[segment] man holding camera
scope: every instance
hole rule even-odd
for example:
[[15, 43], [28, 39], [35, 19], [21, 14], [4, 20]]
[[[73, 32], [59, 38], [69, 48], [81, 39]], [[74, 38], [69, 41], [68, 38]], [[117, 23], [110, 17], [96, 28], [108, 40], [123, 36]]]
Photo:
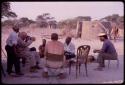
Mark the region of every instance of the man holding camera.
[[23, 58], [27, 60], [30, 60], [30, 72], [34, 72], [36, 70], [35, 67], [36, 63], [35, 56], [32, 55], [30, 50], [31, 49], [27, 47], [30, 45], [31, 45], [34, 40], [35, 42], [35, 37], [32, 37], [28, 36], [26, 32], [20, 32], [19, 34], [19, 38], [17, 44], [17, 48], [18, 56], [21, 58]]

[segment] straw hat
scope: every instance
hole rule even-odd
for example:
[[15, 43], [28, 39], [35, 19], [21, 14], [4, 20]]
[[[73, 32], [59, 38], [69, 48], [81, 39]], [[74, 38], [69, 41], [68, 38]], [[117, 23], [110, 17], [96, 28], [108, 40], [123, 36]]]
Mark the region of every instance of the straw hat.
[[98, 35], [99, 37], [107, 35], [106, 33], [99, 33]]

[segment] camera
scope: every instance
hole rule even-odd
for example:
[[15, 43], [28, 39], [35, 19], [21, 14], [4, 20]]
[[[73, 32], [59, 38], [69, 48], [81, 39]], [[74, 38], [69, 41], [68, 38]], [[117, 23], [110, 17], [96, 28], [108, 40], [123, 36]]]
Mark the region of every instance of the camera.
[[28, 37], [27, 35], [26, 40], [31, 40], [33, 38], [29, 36]]

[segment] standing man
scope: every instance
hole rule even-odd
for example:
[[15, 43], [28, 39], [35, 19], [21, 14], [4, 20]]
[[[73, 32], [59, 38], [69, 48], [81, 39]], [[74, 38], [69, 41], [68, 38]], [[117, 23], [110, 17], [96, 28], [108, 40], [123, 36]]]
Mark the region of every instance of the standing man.
[[14, 64], [16, 74], [19, 75], [23, 75], [20, 70], [20, 60], [18, 56], [17, 57], [16, 47], [18, 38], [19, 28], [20, 27], [14, 26], [13, 29], [13, 31], [9, 36], [6, 41], [6, 44], [5, 49], [7, 53], [7, 72], [9, 76], [12, 72], [12, 68]]
[[111, 59], [109, 60], [113, 59], [111, 60], [116, 59], [117, 59], [117, 53], [115, 48], [111, 41], [110, 41], [105, 33], [100, 33], [99, 36], [101, 42], [102, 40], [103, 44], [103, 45], [101, 49], [99, 50], [96, 49], [92, 52], [96, 53], [100, 53], [99, 54], [97, 58], [97, 63], [98, 61], [99, 65], [95, 70], [102, 70], [103, 67], [105, 67], [104, 60], [106, 60]]

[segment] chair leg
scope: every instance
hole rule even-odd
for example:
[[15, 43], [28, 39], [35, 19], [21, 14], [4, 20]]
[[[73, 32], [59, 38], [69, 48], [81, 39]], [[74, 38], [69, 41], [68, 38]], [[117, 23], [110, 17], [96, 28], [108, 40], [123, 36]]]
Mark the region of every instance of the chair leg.
[[108, 67], [109, 69], [110, 61], [110, 60], [108, 60]]
[[76, 65], [76, 79], [78, 75], [77, 76], [78, 69], [78, 65]]
[[69, 76], [71, 72], [71, 63], [69, 63]]
[[86, 76], [88, 76], [87, 69], [87, 63], [85, 63], [85, 64]]
[[79, 64], [79, 73], [80, 75], [80, 70], [81, 64]]

